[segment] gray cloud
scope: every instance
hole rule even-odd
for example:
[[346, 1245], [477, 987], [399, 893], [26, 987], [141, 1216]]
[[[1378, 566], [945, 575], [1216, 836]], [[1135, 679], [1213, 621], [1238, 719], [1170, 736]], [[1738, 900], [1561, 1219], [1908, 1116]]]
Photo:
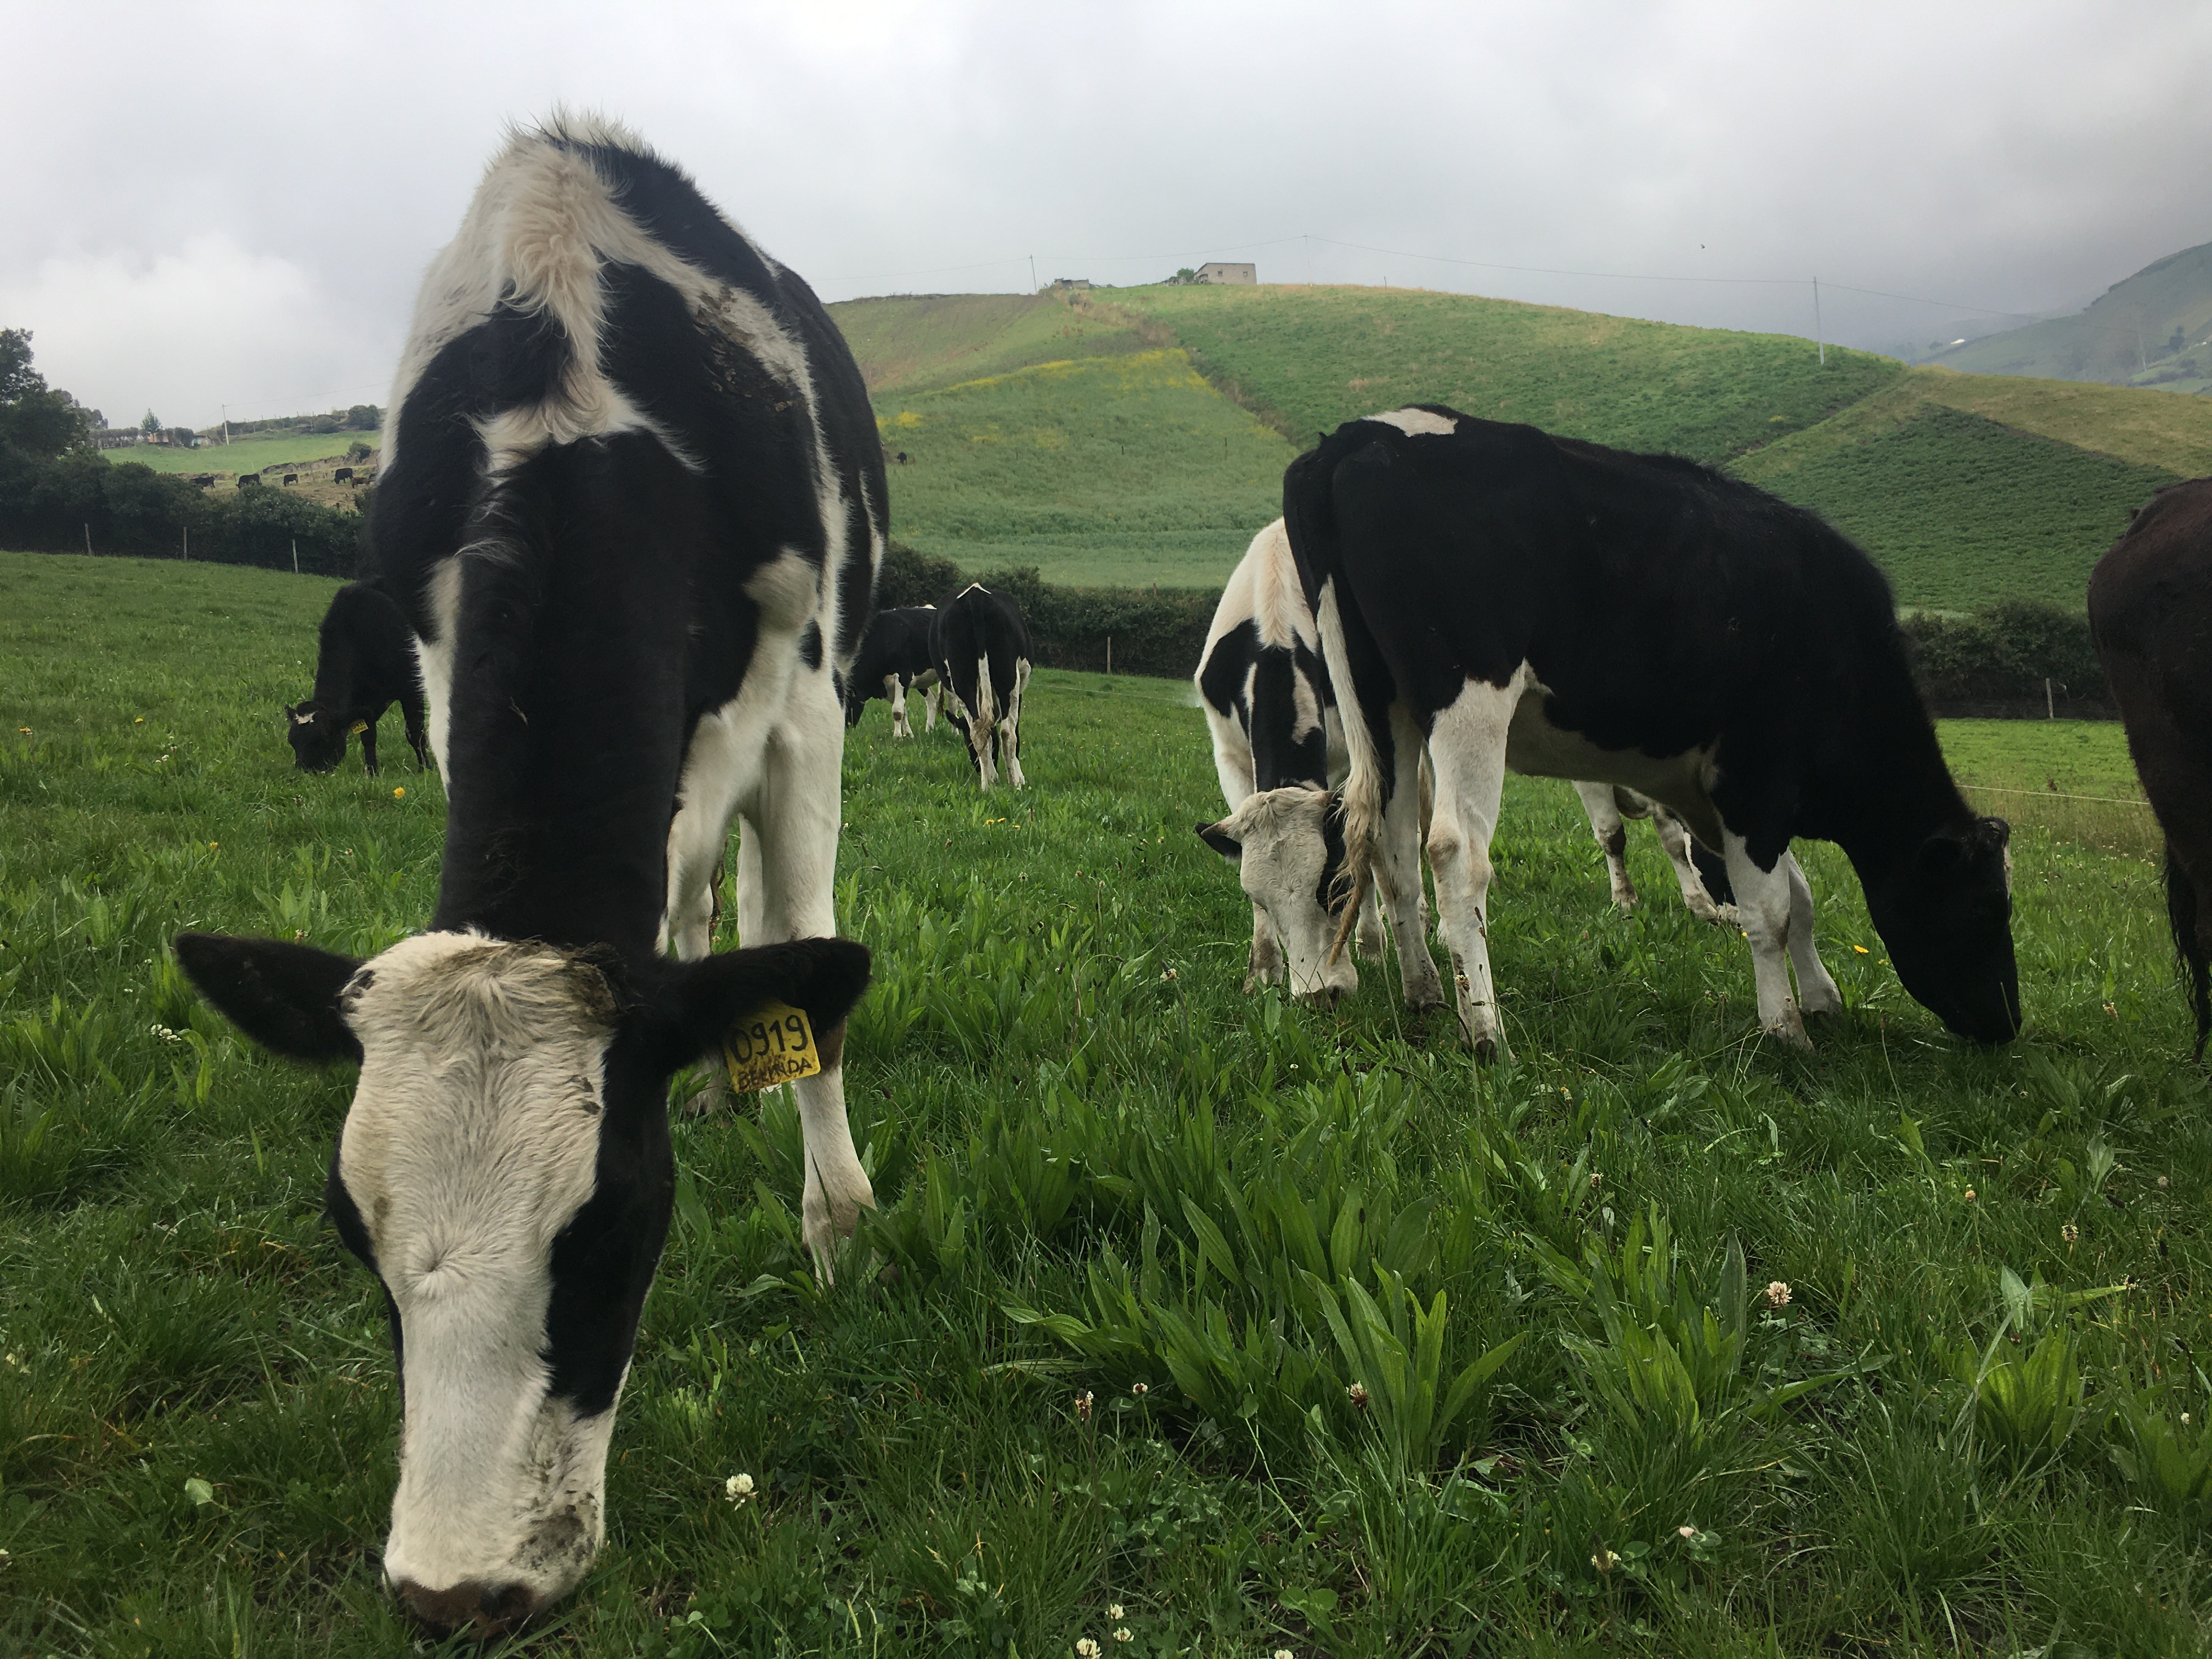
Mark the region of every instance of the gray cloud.
[[[2189, 6], [1376, 6], [872, 4], [608, 9], [552, 1], [525, 6], [0, 8], [10, 45], [12, 94], [0, 109], [0, 323], [35, 329], [42, 368], [118, 420], [150, 405], [176, 422], [380, 399], [420, 269], [453, 228], [502, 124], [565, 100], [627, 118], [825, 295], [1028, 287], [1030, 272], [1136, 282], [1241, 248], [1271, 281], [1383, 282], [1474, 291], [1707, 325], [1811, 333], [1816, 270], [1828, 337], [1881, 349], [1944, 333], [1978, 313], [2044, 312], [2080, 303], [2157, 256], [2212, 237], [2212, 206], [2195, 170], [2212, 134], [2212, 12]], [[1616, 280], [1499, 267], [1785, 283]], [[1942, 301], [1934, 307], [1850, 292], [1856, 288]]]

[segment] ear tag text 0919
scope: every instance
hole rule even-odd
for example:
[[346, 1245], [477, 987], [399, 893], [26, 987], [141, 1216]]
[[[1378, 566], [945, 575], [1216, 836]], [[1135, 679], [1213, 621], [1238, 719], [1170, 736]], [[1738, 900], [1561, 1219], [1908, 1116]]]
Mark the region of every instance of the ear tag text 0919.
[[732, 1088], [736, 1092], [755, 1091], [820, 1073], [823, 1067], [810, 1023], [804, 1011], [780, 1002], [770, 1002], [733, 1024], [723, 1049]]

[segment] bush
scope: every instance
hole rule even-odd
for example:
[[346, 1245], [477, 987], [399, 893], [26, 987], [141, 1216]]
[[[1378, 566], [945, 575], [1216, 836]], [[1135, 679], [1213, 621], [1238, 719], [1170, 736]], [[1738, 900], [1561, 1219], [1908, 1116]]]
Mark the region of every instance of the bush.
[[1988, 604], [1964, 616], [1911, 615], [1901, 623], [1912, 647], [1916, 676], [1932, 708], [1943, 714], [2041, 713], [2045, 704], [2045, 679], [2052, 681], [2052, 703], [2065, 714], [2095, 716], [2109, 714], [2112, 705], [2085, 614], [2031, 600], [2007, 599]]

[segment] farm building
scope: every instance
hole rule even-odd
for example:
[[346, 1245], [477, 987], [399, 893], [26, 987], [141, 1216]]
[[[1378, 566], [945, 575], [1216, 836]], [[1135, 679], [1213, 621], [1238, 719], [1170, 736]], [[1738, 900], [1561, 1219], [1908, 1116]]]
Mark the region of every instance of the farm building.
[[1256, 266], [1253, 264], [1209, 262], [1200, 266], [1195, 274], [1194, 282], [1201, 283], [1248, 285], [1256, 284]]

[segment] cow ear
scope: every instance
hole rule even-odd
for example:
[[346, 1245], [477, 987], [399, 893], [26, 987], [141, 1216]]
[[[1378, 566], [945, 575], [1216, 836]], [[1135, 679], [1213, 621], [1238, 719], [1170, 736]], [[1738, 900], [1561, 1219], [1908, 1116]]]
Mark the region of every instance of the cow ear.
[[696, 962], [669, 965], [624, 1018], [625, 1030], [643, 1041], [659, 1065], [671, 1072], [715, 1049], [740, 1018], [774, 1001], [803, 1010], [819, 1042], [842, 1023], [865, 991], [870, 980], [870, 953], [864, 945], [841, 939], [811, 939], [709, 955]]
[[356, 959], [292, 943], [190, 933], [179, 935], [174, 943], [178, 961], [199, 992], [252, 1041], [288, 1057], [316, 1063], [362, 1059], [362, 1047], [340, 1012], [340, 995], [362, 964]]
[[2010, 829], [2008, 822], [2003, 818], [1991, 816], [1981, 817], [1979, 823], [1996, 848], [2002, 849], [2009, 844]]
[[1217, 823], [1195, 825], [1196, 832], [1207, 845], [1232, 864], [1241, 863], [1242, 845], [1226, 829], [1227, 820]]
[[1967, 847], [1965, 839], [1954, 834], [1940, 830], [1925, 839], [1916, 852], [1914, 864], [1915, 874], [1925, 877], [1937, 877], [1954, 872], [1966, 859]]

